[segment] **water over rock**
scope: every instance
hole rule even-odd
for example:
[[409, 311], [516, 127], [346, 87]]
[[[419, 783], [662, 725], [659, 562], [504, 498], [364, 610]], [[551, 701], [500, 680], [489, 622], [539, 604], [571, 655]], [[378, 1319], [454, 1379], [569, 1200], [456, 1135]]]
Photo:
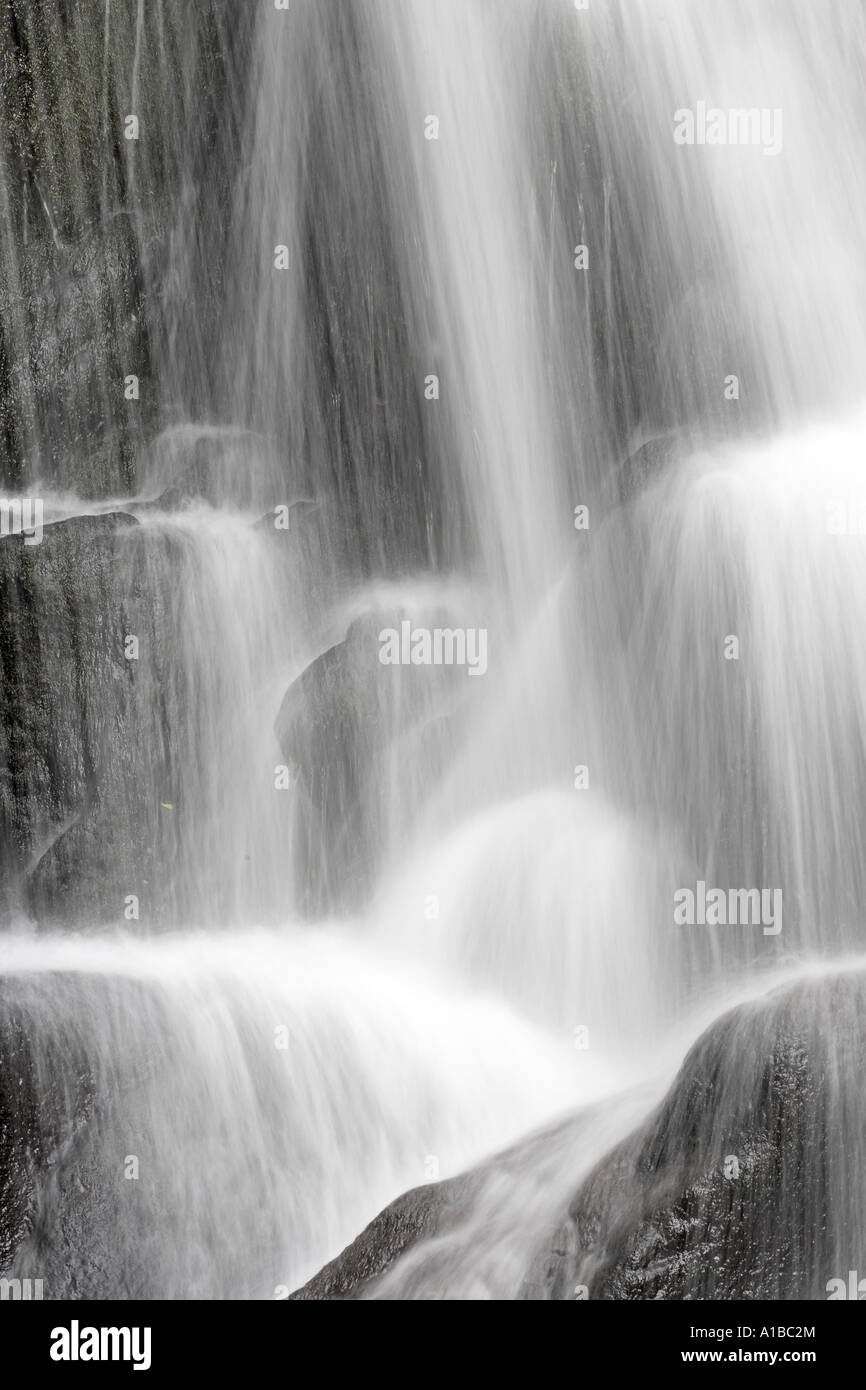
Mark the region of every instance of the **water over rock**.
[[[43, 1036], [35, 1048], [31, 1021], [22, 989], [11, 989], [7, 980], [0, 989], [0, 1273], [8, 1267], [16, 1250], [37, 1221], [37, 1185], [69, 1147], [90, 1118], [93, 1102], [93, 1078], [85, 1056], [71, 1037]], [[74, 981], [67, 986], [71, 993], [76, 989]]]
[[[425, 1150], [433, 1150], [453, 1172], [540, 1122], [572, 1095], [569, 1058], [495, 1002], [481, 1009], [434, 990], [406, 984], [406, 976], [327, 933], [281, 933], [159, 936], [144, 942], [120, 933], [83, 939], [10, 937], [3, 941], [4, 974], [0, 984], [0, 1273], [46, 1280], [46, 1298], [269, 1298], [297, 1286], [393, 1195], [425, 1172]], [[254, 1248], [257, 1260], [247, 1265], [242, 1251]], [[52, 969], [39, 964], [52, 947]]]
[[[660, 1108], [629, 1138], [609, 1152], [576, 1191], [555, 1229], [537, 1232], [537, 1248], [512, 1296], [533, 1300], [697, 1300], [824, 1299], [829, 1281], [864, 1265], [862, 1191], [866, 1168], [866, 1133], [859, 1085], [866, 1053], [866, 976], [861, 972], [805, 980], [733, 1009], [712, 1025], [692, 1047]], [[453, 1296], [436, 1274], [447, 1266], [447, 1242], [466, 1222], [498, 1165], [489, 1164], [461, 1178], [409, 1192], [379, 1215], [347, 1250], [293, 1296], [300, 1299], [437, 1298]], [[537, 1161], [540, 1140], [524, 1147], [525, 1162], [511, 1163], [516, 1183]]]
[[[344, 637], [315, 658], [287, 689], [276, 720], [276, 734], [287, 763], [298, 772], [305, 811], [297, 820], [294, 850], [308, 911], [319, 912], [342, 906], [356, 908], [367, 899], [377, 871], [389, 821], [399, 822], [401, 808], [396, 802], [394, 767], [425, 766], [428, 785], [442, 768], [447, 740], [459, 737], [460, 711], [475, 682], [467, 679], [465, 667], [442, 665], [382, 665], [382, 631], [391, 628], [398, 630], [406, 613], [382, 609], [353, 618]], [[457, 627], [452, 615], [441, 605], [424, 616], [431, 626]]]
[[[44, 498], [57, 517], [38, 547], [0, 540], [0, 1258], [65, 1297], [255, 1297], [299, 1287], [379, 1211], [371, 1227], [297, 1297], [600, 1299], [822, 1298], [829, 1282], [863, 1265], [862, 991], [855, 975], [814, 978], [755, 1004], [743, 1003], [743, 980], [862, 948], [866, 857], [852, 812], [866, 797], [866, 570], [861, 529], [866, 189], [851, 160], [865, 125], [864, 19], [852, 5], [831, 24], [806, 0], [668, 0], [662, 25], [654, 1], [500, 6], [481, 0], [344, 0], [279, 7], [218, 0], [0, 0], [0, 484]], [[786, 153], [680, 147], [672, 116], [698, 93], [784, 108]], [[784, 935], [676, 929], [671, 893], [694, 882], [785, 893]], [[380, 663], [378, 630], [420, 621], [490, 629], [491, 675]], [[738, 1002], [694, 1047], [667, 1097], [636, 1098], [649, 1050], [680, 1040], [684, 1003]], [[502, 1153], [504, 1145], [580, 1105], [573, 1117]], [[364, 949], [331, 943], [326, 913]], [[431, 1155], [454, 1180], [424, 1189]], [[827, 528], [823, 497], [856, 522]], [[419, 598], [418, 574], [457, 603]]]
[[133, 636], [151, 660], [160, 658], [155, 632], [161, 596], [143, 582], [139, 563], [143, 541], [134, 518], [124, 512], [78, 517], [46, 525], [41, 543], [29, 547], [21, 536], [9, 536], [0, 543], [0, 760], [0, 843], [2, 847], [0, 909], [44, 922], [54, 919], [122, 920], [124, 887], [146, 878], [156, 832], [141, 744], [144, 728], [139, 716], [139, 660], [130, 658], [127, 639]]

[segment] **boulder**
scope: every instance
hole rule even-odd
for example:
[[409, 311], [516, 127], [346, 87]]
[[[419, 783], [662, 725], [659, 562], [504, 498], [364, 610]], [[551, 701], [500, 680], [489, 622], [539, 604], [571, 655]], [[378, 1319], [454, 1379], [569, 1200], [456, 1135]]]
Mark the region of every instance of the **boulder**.
[[[849, 1269], [866, 1270], [866, 1222], [861, 1205], [866, 1169], [866, 1111], [861, 1080], [866, 1054], [866, 971], [805, 979], [738, 1006], [712, 1024], [692, 1047], [661, 1105], [635, 1133], [612, 1149], [577, 1188], [558, 1221], [534, 1234], [535, 1253], [527, 1262], [517, 1297], [535, 1300], [825, 1300], [833, 1279], [846, 1280]], [[553, 1143], [562, 1144], [562, 1130], [536, 1139], [464, 1177], [409, 1192], [379, 1215], [347, 1250], [293, 1296], [297, 1299], [448, 1298], [442, 1237], [463, 1232], [465, 1258], [473, 1259], [464, 1235], [491, 1180], [509, 1172], [516, 1192]], [[575, 1162], [580, 1154], [580, 1130], [574, 1130]]]
[[406, 784], [405, 769], [417, 762], [432, 777], [444, 763], [443, 752], [449, 738], [459, 737], [460, 719], [454, 717], [477, 683], [466, 679], [465, 669], [443, 666], [388, 666], [380, 663], [380, 630], [397, 626], [404, 614], [384, 611], [365, 613], [351, 622], [345, 636], [312, 661], [286, 691], [274, 728], [285, 759], [298, 775], [301, 792], [301, 813], [296, 820], [295, 862], [304, 893], [304, 910], [314, 916], [343, 908], [356, 911], [368, 896], [377, 871], [389, 826], [403, 824], [403, 809], [398, 802], [399, 790]]

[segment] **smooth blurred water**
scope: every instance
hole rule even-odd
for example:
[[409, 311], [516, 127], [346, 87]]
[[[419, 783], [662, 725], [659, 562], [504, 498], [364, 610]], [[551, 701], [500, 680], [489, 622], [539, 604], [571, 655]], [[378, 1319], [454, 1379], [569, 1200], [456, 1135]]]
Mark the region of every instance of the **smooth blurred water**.
[[[856, 243], [866, 210], [862, 160], [866, 19], [855, 4], [822, 11], [802, 0], [571, 5], [561, 0], [297, 0], [286, 13], [264, 3], [233, 33], [219, 6], [136, 13], [133, 72], [104, 71], [118, 106], [136, 105], [137, 72], [174, 94], [131, 159], [127, 199], [143, 281], [160, 269], [159, 329], [149, 343], [156, 404], [135, 435], [135, 474], [92, 502], [53, 445], [72, 414], [27, 436], [28, 485], [43, 487], [54, 516], [125, 509], [139, 525], [122, 543], [118, 582], [158, 594], [162, 655], [136, 669], [137, 777], [163, 815], [159, 936], [146, 919], [87, 939], [50, 935], [4, 947], [3, 977], [20, 982], [33, 1040], [67, 1027], [96, 1079], [105, 1112], [93, 1133], [99, 1182], [122, 1181], [121, 1158], [147, 1142], [134, 1199], [116, 1209], [121, 1293], [159, 1289], [168, 1297], [268, 1296], [309, 1276], [402, 1189], [458, 1170], [561, 1112], [609, 1100], [579, 1139], [488, 1201], [439, 1271], [445, 1297], [514, 1296], [534, 1235], [611, 1144], [643, 1116], [707, 1015], [796, 965], [861, 950], [866, 859], [855, 816], [866, 790], [866, 671], [858, 632], [866, 615], [866, 538], [851, 519], [862, 505], [866, 282]], [[488, 672], [380, 665], [378, 631], [402, 621], [488, 631]], [[715, 887], [781, 889], [784, 928], [676, 926], [672, 895], [702, 879]], [[674, 113], [697, 104], [782, 111], [782, 147], [676, 145]], [[157, 146], [177, 199], [168, 241], [149, 248], [145, 215]], [[212, 128], [197, 105], [202, 51], [218, 52], [227, 101]], [[210, 162], [232, 171], [233, 198], [216, 204]], [[333, 667], [290, 687], [349, 633]], [[99, 407], [120, 433], [129, 415], [114, 396]], [[83, 1250], [76, 1291], [100, 1284]], [[296, 766], [281, 744], [281, 727], [302, 743]], [[155, 1036], [158, 1060], [140, 1077], [139, 1060]], [[28, 324], [15, 319], [9, 341], [26, 344]], [[273, 1028], [285, 1024], [289, 1051], [275, 1050]], [[117, 900], [151, 886], [121, 881]], [[119, 192], [101, 188], [104, 217]]]

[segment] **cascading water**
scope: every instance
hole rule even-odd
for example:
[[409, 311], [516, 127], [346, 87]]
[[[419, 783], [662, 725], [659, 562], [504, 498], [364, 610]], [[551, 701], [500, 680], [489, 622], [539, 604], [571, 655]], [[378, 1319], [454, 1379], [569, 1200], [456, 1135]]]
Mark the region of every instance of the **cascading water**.
[[[776, 1115], [785, 1037], [827, 1080], [819, 1116], [840, 1146], [778, 1183], [803, 1249], [764, 1283], [774, 1297], [823, 1297], [827, 1280], [865, 1260], [866, 1109], [853, 1098], [866, 862], [854, 820], [866, 788], [866, 675], [856, 627], [866, 603], [862, 380], [866, 286], [855, 248], [866, 210], [866, 181], [855, 159], [863, 122], [866, 21], [854, 5], [823, 16], [803, 0], [572, 5], [568, 0], [332, 0], [65, 3], [9, 0], [1, 104], [4, 538], [0, 542], [0, 868], [0, 1274], [44, 1278], [50, 1298], [280, 1298], [311, 1278], [401, 1192], [479, 1164], [454, 1217], [353, 1297], [562, 1298], [605, 1278], [603, 1297], [636, 1297], [591, 1244], [578, 1189], [616, 1224], [640, 1205], [606, 1182], [606, 1154], [647, 1174], [686, 1137], [722, 1165], [741, 1114]], [[551, 1295], [544, 1243], [568, 1218], [568, 1275]], [[687, 1052], [683, 1086], [719, 1101], [711, 1121], [666, 1089]], [[44, 536], [4, 524], [17, 499], [44, 507]], [[743, 922], [706, 914], [711, 891], [751, 913]], [[773, 1226], [765, 1209], [742, 1222], [757, 1243]], [[778, 1072], [750, 1070], [750, 1040]], [[708, 140], [707, 108], [726, 119]]]

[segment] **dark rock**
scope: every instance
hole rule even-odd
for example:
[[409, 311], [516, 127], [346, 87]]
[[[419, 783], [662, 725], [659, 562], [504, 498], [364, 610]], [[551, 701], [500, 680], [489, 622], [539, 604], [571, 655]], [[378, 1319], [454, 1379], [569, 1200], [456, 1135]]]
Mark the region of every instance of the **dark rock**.
[[[168, 1283], [160, 1252], [170, 1261], [170, 1244], [156, 1231], [163, 1207], [138, 1183], [123, 1180], [124, 1153], [145, 1154], [152, 1141], [152, 1122], [147, 1113], [149, 1084], [158, 1084], [164, 1096], [168, 1070], [179, 1064], [165, 1040], [167, 1028], [158, 993], [135, 980], [58, 971], [10, 974], [0, 981], [0, 1276], [43, 1280], [45, 1299], [162, 1297]], [[141, 1253], [152, 1241], [156, 1248], [148, 1258]]]
[[[152, 781], [160, 778], [159, 753], [151, 733], [159, 715], [152, 674], [141, 667], [160, 664], [156, 635], [163, 598], [142, 580], [141, 547], [149, 543], [131, 516], [112, 514], [80, 517], [46, 526], [41, 543], [28, 548], [21, 537], [11, 536], [0, 542], [0, 909], [0, 914], [31, 916], [41, 923], [122, 921], [124, 896], [152, 871], [158, 836]], [[136, 635], [150, 661], [127, 660], [124, 645], [127, 634]]]
[[[187, 276], [169, 275], [169, 264], [185, 263], [180, 246], [189, 225], [215, 226], [226, 203], [236, 165], [237, 119], [231, 95], [249, 53], [253, 12], [219, 0], [166, 0], [157, 7], [122, 1], [111, 6], [108, 48], [105, 7], [83, 0], [0, 0], [0, 168], [4, 190], [0, 229], [0, 488], [30, 491], [36, 482], [91, 498], [135, 491], [136, 453], [165, 416], [167, 403], [184, 416], [192, 361], [208, 338], [206, 302], [222, 305], [220, 252], [215, 236], [210, 255], [186, 257], [185, 270], [196, 281], [199, 315], [188, 333]], [[124, 399], [124, 377], [137, 374], [142, 388], [138, 401]], [[128, 113], [140, 119], [141, 139], [123, 138]], [[205, 178], [201, 173], [203, 153], [217, 150]], [[161, 381], [158, 365], [176, 352]], [[193, 409], [209, 410], [210, 402], [196, 402]]]
[[148, 345], [138, 265], [138, 249], [125, 219], [116, 219], [105, 228], [81, 230], [73, 244], [56, 247], [29, 246], [20, 254], [15, 284], [0, 278], [0, 306], [7, 343], [0, 421], [3, 436], [15, 444], [0, 473], [26, 490], [35, 487], [35, 479], [91, 497], [133, 490], [135, 454], [153, 419], [153, 392], [144, 391], [139, 401], [124, 400], [124, 377], [132, 371], [144, 380], [148, 372]]
[[[390, 1297], [382, 1283], [392, 1270], [401, 1284], [401, 1297], [407, 1282], [418, 1285], [420, 1297], [448, 1297], [449, 1240], [464, 1243], [480, 1206], [493, 1188], [518, 1190], [519, 1176], [529, 1170], [544, 1183], [550, 1170], [560, 1163], [563, 1150], [575, 1152], [597, 1113], [593, 1109], [581, 1115], [569, 1118], [523, 1140], [469, 1172], [448, 1180], [412, 1189], [387, 1206], [349, 1246], [291, 1297], [297, 1300], [328, 1299], [356, 1300], [373, 1296]], [[422, 1255], [407, 1280], [400, 1257]], [[437, 1248], [424, 1243], [437, 1241]]]
[[[581, 1185], [553, 1229], [537, 1231], [536, 1256], [527, 1265], [519, 1297], [526, 1299], [681, 1300], [826, 1299], [828, 1282], [866, 1264], [862, 1194], [866, 1172], [866, 1114], [860, 1080], [866, 1060], [866, 976], [861, 972], [803, 981], [736, 1008], [713, 1024], [693, 1046], [660, 1108], [632, 1137], [612, 1150]], [[378, 1216], [348, 1249], [297, 1293], [294, 1298], [448, 1297], [441, 1283], [442, 1243], [422, 1244], [467, 1222], [490, 1174], [511, 1171], [515, 1181], [540, 1162], [560, 1130], [536, 1139], [462, 1178], [407, 1193]], [[401, 1258], [412, 1252], [412, 1275], [401, 1282]]]
[[352, 1300], [363, 1296], [373, 1282], [383, 1276], [405, 1252], [419, 1242], [439, 1235], [458, 1219], [467, 1198], [478, 1184], [467, 1175], [453, 1180], [410, 1190], [386, 1208], [341, 1255], [327, 1265], [302, 1288], [290, 1296], [290, 1300]]
[[0, 1274], [8, 1268], [15, 1252], [36, 1224], [37, 1189], [89, 1119], [94, 1104], [93, 1079], [83, 1052], [71, 1037], [63, 1037], [57, 1031], [41, 1038], [38, 1052], [34, 1049], [32, 1020], [28, 1011], [26, 983], [14, 978], [14, 997], [8, 981], [0, 982]]
[[567, 1297], [575, 1283], [587, 1285], [591, 1299], [825, 1299], [827, 1281], [862, 1261], [864, 1227], [861, 1210], [866, 1112], [858, 1091], [866, 1054], [865, 976], [857, 974], [803, 983], [736, 1009], [713, 1025], [693, 1047], [660, 1111], [643, 1131], [598, 1168], [570, 1206], [566, 1224], [574, 1238], [571, 1252], [550, 1272], [547, 1297]]

